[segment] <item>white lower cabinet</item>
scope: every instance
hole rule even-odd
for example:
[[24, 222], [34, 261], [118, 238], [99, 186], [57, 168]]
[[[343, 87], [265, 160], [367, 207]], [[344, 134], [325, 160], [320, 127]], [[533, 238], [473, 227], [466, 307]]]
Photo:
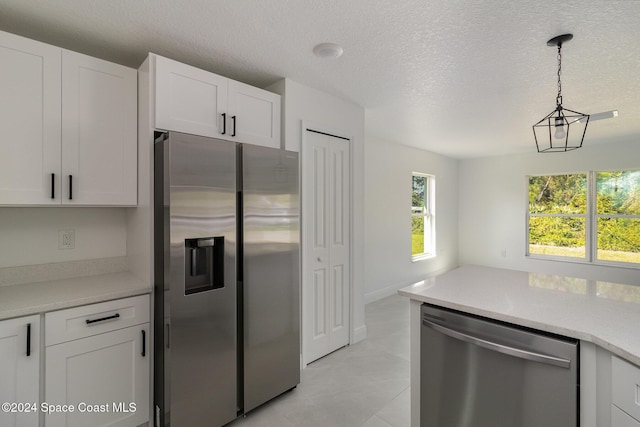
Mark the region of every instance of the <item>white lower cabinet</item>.
[[39, 387], [40, 333], [40, 315], [25, 317], [0, 321], [0, 402], [3, 406], [0, 412], [0, 427], [37, 427], [39, 418]]
[[150, 365], [148, 296], [140, 296], [45, 314], [46, 338], [45, 383], [45, 423], [47, 427], [84, 427], [89, 426], [134, 427], [149, 421], [149, 377]]
[[626, 426], [640, 427], [640, 368], [616, 356], [612, 356], [611, 362], [612, 386], [612, 427], [628, 427]]

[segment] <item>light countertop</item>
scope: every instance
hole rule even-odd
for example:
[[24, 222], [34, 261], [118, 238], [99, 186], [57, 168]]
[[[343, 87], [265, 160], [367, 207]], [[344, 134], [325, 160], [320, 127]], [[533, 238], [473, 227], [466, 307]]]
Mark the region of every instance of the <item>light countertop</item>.
[[398, 293], [414, 300], [424, 302], [506, 322], [592, 342], [640, 366], [640, 286], [627, 285], [545, 274], [478, 266], [465, 266], [400, 289]]
[[120, 272], [86, 277], [80, 277], [42, 282], [0, 287], [0, 320], [40, 313], [127, 297], [150, 293], [152, 289], [151, 286], [138, 279], [129, 272]]

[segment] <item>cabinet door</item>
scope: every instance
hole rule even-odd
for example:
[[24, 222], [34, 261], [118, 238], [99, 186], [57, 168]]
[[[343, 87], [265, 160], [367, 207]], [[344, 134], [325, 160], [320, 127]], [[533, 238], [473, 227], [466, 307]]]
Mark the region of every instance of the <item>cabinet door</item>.
[[281, 97], [277, 94], [235, 81], [229, 81], [229, 114], [227, 118], [227, 128], [236, 141], [275, 148], [281, 148], [280, 137]]
[[612, 356], [611, 363], [612, 369], [611, 373], [612, 377], [612, 403], [637, 420], [640, 419], [640, 368], [616, 356]]
[[137, 70], [73, 52], [64, 50], [62, 58], [62, 203], [88, 205], [135, 205], [137, 201]]
[[60, 204], [60, 89], [60, 72], [61, 50], [55, 47], [0, 31], [0, 127], [2, 135], [0, 142], [0, 204], [20, 205], [35, 204]]
[[22, 407], [13, 409], [21, 409], [21, 411], [13, 412], [0, 411], [0, 425], [4, 427], [23, 427], [38, 426], [39, 396], [39, 330], [40, 320], [39, 316], [30, 316], [22, 318], [0, 321], [0, 403], [12, 403], [29, 404], [28, 412], [24, 412]]
[[156, 56], [156, 119], [155, 128], [182, 132], [197, 135], [229, 139], [229, 130], [224, 122], [222, 114], [226, 113], [228, 79], [218, 75], [162, 57]]
[[81, 339], [47, 347], [45, 389], [45, 401], [49, 404], [67, 404], [75, 406], [73, 412], [53, 413], [46, 415], [46, 427], [75, 427], [96, 426], [125, 427], [136, 426], [149, 420], [149, 323], [142, 325], [118, 330]]

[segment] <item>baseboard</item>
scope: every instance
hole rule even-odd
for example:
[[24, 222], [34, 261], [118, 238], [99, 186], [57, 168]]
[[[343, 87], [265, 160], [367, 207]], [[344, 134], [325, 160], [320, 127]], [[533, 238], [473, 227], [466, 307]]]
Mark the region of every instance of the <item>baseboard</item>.
[[366, 339], [367, 335], [367, 330], [366, 325], [361, 325], [353, 330], [352, 340], [351, 344], [354, 344], [363, 340]]
[[381, 289], [367, 293], [366, 292], [364, 296], [364, 300], [365, 304], [373, 302], [397, 293], [398, 290], [406, 286], [406, 283], [401, 285], [394, 285]]

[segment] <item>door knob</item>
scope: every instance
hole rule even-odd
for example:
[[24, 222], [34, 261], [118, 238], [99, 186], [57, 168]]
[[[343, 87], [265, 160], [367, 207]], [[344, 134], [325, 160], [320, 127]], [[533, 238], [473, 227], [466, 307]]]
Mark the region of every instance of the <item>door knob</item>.
[[323, 262], [323, 258], [321, 257], [317, 257], [317, 261], [319, 262]]

